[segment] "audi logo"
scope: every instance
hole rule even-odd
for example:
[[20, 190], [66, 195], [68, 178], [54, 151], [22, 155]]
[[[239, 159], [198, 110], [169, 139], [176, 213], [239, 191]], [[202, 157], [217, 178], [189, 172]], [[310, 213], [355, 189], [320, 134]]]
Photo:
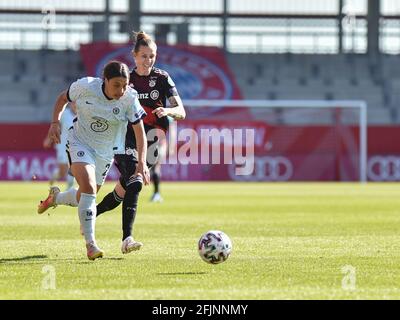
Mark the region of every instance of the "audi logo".
[[368, 176], [370, 180], [375, 181], [396, 181], [400, 180], [400, 156], [374, 156], [369, 159], [367, 168], [368, 170]]
[[251, 175], [244, 175], [240, 176], [235, 174], [236, 164], [229, 165], [229, 174], [232, 179], [238, 181], [288, 181], [292, 177], [293, 173], [293, 166], [291, 162], [288, 158], [280, 156], [273, 157], [271, 156], [266, 156], [262, 157], [255, 157], [254, 170]]

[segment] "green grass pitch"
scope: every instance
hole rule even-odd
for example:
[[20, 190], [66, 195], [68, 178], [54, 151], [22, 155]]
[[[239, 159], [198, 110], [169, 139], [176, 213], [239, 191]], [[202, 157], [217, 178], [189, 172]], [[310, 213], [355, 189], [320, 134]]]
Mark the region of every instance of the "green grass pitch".
[[[144, 243], [142, 250], [125, 255], [120, 253], [121, 233], [121, 208], [105, 214], [97, 220], [96, 231], [99, 246], [105, 251], [105, 257], [92, 262], [87, 259], [84, 242], [79, 233], [77, 209], [62, 206], [42, 215], [36, 213], [37, 202], [47, 194], [48, 184], [39, 182], [4, 183], [0, 184], [0, 299], [400, 299], [400, 185], [393, 183], [384, 184], [278, 183], [162, 183], [161, 187], [165, 201], [161, 204], [148, 203], [151, 187], [143, 188], [135, 225], [135, 237]], [[212, 229], [220, 229], [229, 235], [233, 243], [233, 252], [227, 261], [218, 265], [209, 265], [201, 260], [197, 251], [197, 241], [201, 234]], [[114, 185], [107, 183], [99, 193], [99, 201]]]

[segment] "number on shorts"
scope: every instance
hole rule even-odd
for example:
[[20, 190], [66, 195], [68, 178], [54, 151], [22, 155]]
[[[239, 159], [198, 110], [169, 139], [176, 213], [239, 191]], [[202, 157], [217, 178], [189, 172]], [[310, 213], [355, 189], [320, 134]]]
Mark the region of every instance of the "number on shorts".
[[110, 165], [111, 164], [107, 164], [106, 167], [106, 169], [102, 175], [104, 178], [106, 176], [108, 171], [109, 171]]

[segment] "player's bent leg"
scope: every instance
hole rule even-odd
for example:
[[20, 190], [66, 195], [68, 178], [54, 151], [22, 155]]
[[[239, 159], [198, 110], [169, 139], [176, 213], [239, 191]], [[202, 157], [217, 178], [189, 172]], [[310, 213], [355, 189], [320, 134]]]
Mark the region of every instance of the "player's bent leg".
[[125, 196], [126, 191], [125, 190], [124, 186], [122, 185], [120, 181], [118, 181], [115, 187], [115, 189], [114, 189], [117, 195], [120, 199], [123, 199]]
[[53, 185], [50, 189], [49, 195], [43, 202], [42, 200], [38, 207], [38, 213], [40, 214], [44, 212], [49, 208], [51, 207], [55, 208], [59, 205], [64, 205], [68, 206], [77, 207], [78, 206], [77, 193], [78, 189], [72, 188], [66, 191], [62, 192], [61, 193], [59, 188]]
[[56, 199], [58, 194], [60, 193], [60, 189], [58, 187], [54, 186], [52, 187], [50, 187], [49, 195], [48, 196], [45, 200], [39, 202], [41, 203], [38, 206], [37, 212], [40, 214], [44, 213], [45, 211], [51, 207], [55, 208], [56, 207], [57, 207]]
[[103, 199], [97, 206], [97, 216], [98, 216], [105, 212], [110, 211], [118, 207], [123, 200], [125, 195], [125, 190], [122, 186], [120, 182], [119, 181], [113, 191], [106, 195]]
[[126, 184], [126, 191], [125, 195], [126, 197], [126, 193], [131, 192], [138, 193], [142, 190], [143, 184], [143, 178], [141, 174], [138, 174], [135, 176], [130, 177]]
[[61, 192], [57, 195], [56, 200], [56, 204], [59, 205], [65, 205], [75, 207], [79, 206], [78, 205], [78, 198], [77, 194], [78, 190], [74, 188], [71, 188], [66, 191], [62, 192]]
[[98, 216], [104, 213], [112, 210], [119, 206], [120, 204], [123, 200], [123, 198], [120, 198], [116, 192], [115, 188], [114, 190], [106, 195], [103, 199], [97, 206], [97, 216]]

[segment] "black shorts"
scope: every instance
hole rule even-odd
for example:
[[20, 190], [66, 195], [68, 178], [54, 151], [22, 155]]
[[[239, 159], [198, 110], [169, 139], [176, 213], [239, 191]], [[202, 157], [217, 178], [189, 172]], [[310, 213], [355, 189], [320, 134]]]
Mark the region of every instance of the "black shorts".
[[[119, 181], [123, 188], [126, 189], [126, 184], [131, 176], [135, 173], [137, 167], [138, 161], [138, 157], [137, 150], [131, 149], [125, 154], [118, 154], [114, 156], [114, 163], [119, 171], [120, 175]], [[155, 163], [157, 163], [159, 156], [159, 148], [158, 143], [153, 141], [152, 143], [148, 142], [148, 149], [152, 150], [151, 155], [148, 151], [147, 158], [147, 165], [149, 169], [154, 166]]]

